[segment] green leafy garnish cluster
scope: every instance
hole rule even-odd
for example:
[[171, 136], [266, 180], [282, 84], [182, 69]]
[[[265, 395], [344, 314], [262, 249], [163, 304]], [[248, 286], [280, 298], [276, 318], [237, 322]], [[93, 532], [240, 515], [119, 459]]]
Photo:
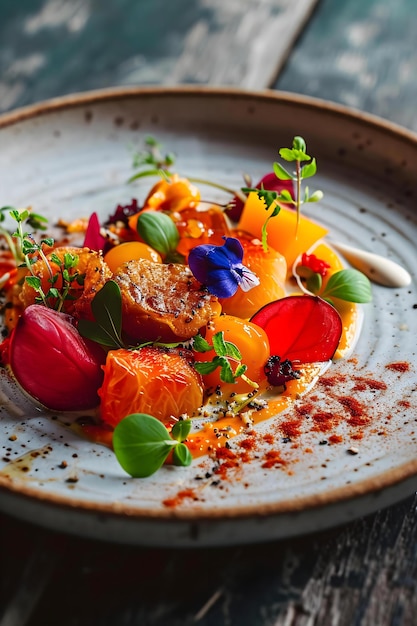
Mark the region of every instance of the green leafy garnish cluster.
[[[5, 212], [7, 211], [17, 225], [16, 230], [11, 234], [5, 229], [1, 227], [1, 233], [6, 239], [17, 264], [22, 267], [26, 266], [31, 275], [25, 277], [25, 281], [38, 293], [34, 301], [61, 312], [65, 301], [75, 299], [70, 291], [74, 284], [82, 285], [85, 277], [76, 270], [79, 260], [78, 255], [66, 252], [61, 259], [54, 251], [48, 259], [44, 251], [44, 246], [53, 247], [54, 239], [50, 237], [42, 238], [38, 244], [32, 235], [23, 228], [29, 226], [36, 230], [45, 230], [47, 219], [40, 215], [32, 212], [27, 209], [18, 210], [11, 207], [3, 207], [0, 211], [0, 222], [5, 221]], [[43, 261], [47, 270], [49, 287], [47, 291], [43, 288], [41, 279], [33, 271], [33, 266], [39, 259]], [[52, 269], [51, 262], [57, 267], [58, 271]]]
[[184, 420], [176, 422], [172, 429], [170, 434], [165, 426], [157, 419], [147, 414], [136, 413], [127, 416], [118, 423], [113, 434], [113, 449], [120, 464], [127, 473], [136, 478], [143, 478], [152, 475], [163, 465], [172, 450], [173, 456], [173, 463], [178, 466], [189, 466], [192, 461], [192, 456], [187, 446], [183, 443], [187, 438], [191, 429], [191, 420]]
[[293, 138], [292, 148], [280, 148], [279, 153], [280, 157], [285, 161], [294, 164], [295, 168], [292, 172], [278, 162], [274, 162], [273, 167], [274, 172], [279, 180], [289, 180], [294, 181], [295, 197], [286, 189], [279, 192], [269, 190], [253, 188], [243, 188], [244, 193], [256, 192], [259, 198], [263, 200], [267, 210], [273, 207], [273, 212], [267, 217], [262, 229], [262, 240], [263, 248], [267, 251], [267, 227], [270, 220], [279, 214], [280, 210], [280, 204], [285, 204], [295, 207], [297, 214], [297, 229], [299, 223], [302, 204], [317, 202], [322, 199], [323, 194], [319, 189], [311, 194], [307, 185], [302, 191], [302, 180], [315, 176], [317, 169], [316, 159], [309, 156], [306, 151], [306, 143], [302, 137], [298, 136]]
[[[194, 367], [200, 374], [204, 375], [209, 374], [220, 367], [220, 380], [226, 383], [235, 383], [237, 378], [242, 377], [248, 384], [257, 389], [257, 384], [249, 379], [245, 374], [247, 366], [241, 362], [242, 356], [239, 350], [235, 344], [224, 339], [224, 332], [221, 331], [213, 335], [213, 345], [211, 345], [200, 335], [196, 335], [193, 340], [193, 349], [198, 352], [205, 353], [214, 350], [215, 356], [211, 361], [195, 362]], [[233, 371], [229, 358], [237, 362], [235, 370]]]

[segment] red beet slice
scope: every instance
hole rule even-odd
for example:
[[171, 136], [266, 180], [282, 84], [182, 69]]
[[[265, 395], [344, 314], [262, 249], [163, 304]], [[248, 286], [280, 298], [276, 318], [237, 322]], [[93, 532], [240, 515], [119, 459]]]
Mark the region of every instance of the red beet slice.
[[315, 296], [301, 295], [303, 296], [290, 296], [268, 304], [263, 307], [249, 320], [263, 328], [269, 338], [271, 354], [280, 356], [282, 360], [286, 359], [303, 363], [326, 361], [332, 358], [338, 346], [343, 328], [341, 319], [337, 311], [330, 304]]
[[103, 381], [103, 372], [101, 367], [105, 357], [103, 350], [96, 345], [82, 338], [72, 323], [72, 318], [68, 315], [34, 304], [25, 309], [11, 337], [9, 347], [10, 365], [15, 378], [27, 393], [38, 400], [49, 409], [59, 411], [85, 410], [97, 406], [99, 402], [97, 391]]

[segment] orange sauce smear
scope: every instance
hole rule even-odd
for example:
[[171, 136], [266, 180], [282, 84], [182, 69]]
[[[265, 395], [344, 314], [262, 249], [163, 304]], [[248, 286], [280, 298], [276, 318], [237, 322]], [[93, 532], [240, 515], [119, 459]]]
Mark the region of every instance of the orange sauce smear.
[[[194, 458], [206, 455], [217, 449], [225, 447], [228, 440], [244, 432], [247, 428], [247, 423], [251, 426], [274, 417], [289, 407], [292, 403], [309, 389], [318, 377], [323, 368], [322, 364], [309, 364], [302, 367], [300, 379], [291, 380], [287, 383], [285, 391], [276, 396], [270, 395], [264, 397], [267, 401], [267, 405], [260, 409], [249, 409], [237, 415], [223, 417], [213, 422], [207, 422], [199, 432], [191, 434], [187, 440], [187, 444]], [[224, 397], [226, 393], [218, 399], [224, 402]]]

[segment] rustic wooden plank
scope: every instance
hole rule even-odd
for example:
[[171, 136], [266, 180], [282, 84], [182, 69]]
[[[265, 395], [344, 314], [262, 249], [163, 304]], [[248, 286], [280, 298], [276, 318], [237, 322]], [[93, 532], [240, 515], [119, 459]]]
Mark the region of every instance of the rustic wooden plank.
[[[57, 544], [60, 557], [48, 585], [26, 626], [117, 626], [231, 626], [412, 626], [417, 608], [417, 557], [415, 547], [417, 543], [417, 526], [415, 522], [416, 498], [411, 498], [402, 503], [339, 529], [295, 539], [251, 546], [194, 550], [152, 549], [113, 545], [67, 537], [63, 548], [59, 536], [47, 539]], [[21, 535], [26, 525], [19, 523], [9, 536], [9, 540]]]
[[67, 93], [121, 85], [199, 83], [238, 85], [249, 88], [264, 88], [272, 83], [301, 29], [318, 0], [177, 0], [170, 2], [163, 0], [121, 0], [103, 3], [87, 0], [3, 0], [1, 9], [0, 32], [0, 111]]
[[371, 112], [417, 131], [417, 109], [415, 105], [417, 98], [417, 57], [416, 53], [417, 9], [415, 0], [372, 0], [335, 2], [331, 0], [322, 0], [283, 72], [275, 83], [275, 88], [328, 99]]
[[202, 15], [194, 24], [185, 37], [183, 49], [169, 75], [163, 82], [173, 84], [186, 82], [231, 85], [238, 85], [245, 88], [262, 89], [271, 85], [278, 72], [283, 65], [300, 31], [312, 12], [317, 0], [229, 0], [202, 0], [201, 6], [209, 9], [211, 14]]

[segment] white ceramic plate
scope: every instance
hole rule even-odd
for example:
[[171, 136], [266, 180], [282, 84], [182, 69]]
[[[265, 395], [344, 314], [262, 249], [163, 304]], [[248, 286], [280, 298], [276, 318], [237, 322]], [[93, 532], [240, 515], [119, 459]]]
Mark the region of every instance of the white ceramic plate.
[[[210, 459], [195, 460], [190, 468], [164, 468], [147, 480], [133, 480], [124, 474], [109, 449], [85, 441], [17, 396], [9, 402], [9, 387], [2, 376], [0, 491], [0, 510], [51, 528], [107, 540], [139, 544], [183, 546], [255, 542], [298, 534], [339, 524], [393, 503], [412, 493], [417, 484], [416, 352], [417, 336], [417, 292], [414, 286], [394, 290], [375, 286], [373, 304], [365, 306], [364, 329], [351, 360], [338, 363], [327, 373], [326, 384], [313, 389], [313, 405], [300, 422], [301, 434], [289, 441], [284, 438], [279, 423], [297, 417], [292, 411], [260, 426], [256, 453], [252, 461], [228, 472], [226, 481], [213, 474], [216, 464]], [[416, 181], [417, 137], [388, 123], [320, 101], [276, 93], [255, 94], [233, 90], [151, 89], [114, 90], [64, 98], [20, 110], [0, 118], [0, 204], [28, 206], [53, 218], [86, 215], [94, 211], [107, 216], [117, 204], [144, 197], [151, 181], [134, 186], [125, 183], [132, 172], [130, 146], [138, 147], [146, 135], [152, 135], [177, 154], [177, 169], [184, 175], [202, 176], [232, 186], [240, 185], [242, 172], [250, 173], [255, 181], [270, 168], [280, 147], [289, 145], [297, 133], [306, 139], [309, 151], [318, 158], [319, 172], [313, 184], [325, 192], [324, 200], [308, 212], [327, 225], [337, 239], [368, 249], [402, 263], [414, 277], [417, 264]], [[268, 446], [260, 443], [265, 432], [273, 434], [273, 447], [287, 463], [273, 468], [262, 467]], [[332, 431], [319, 432], [320, 411], [332, 412], [336, 422]], [[177, 507], [167, 507], [162, 501], [177, 498]], [[178, 497], [181, 491], [193, 497]]]

